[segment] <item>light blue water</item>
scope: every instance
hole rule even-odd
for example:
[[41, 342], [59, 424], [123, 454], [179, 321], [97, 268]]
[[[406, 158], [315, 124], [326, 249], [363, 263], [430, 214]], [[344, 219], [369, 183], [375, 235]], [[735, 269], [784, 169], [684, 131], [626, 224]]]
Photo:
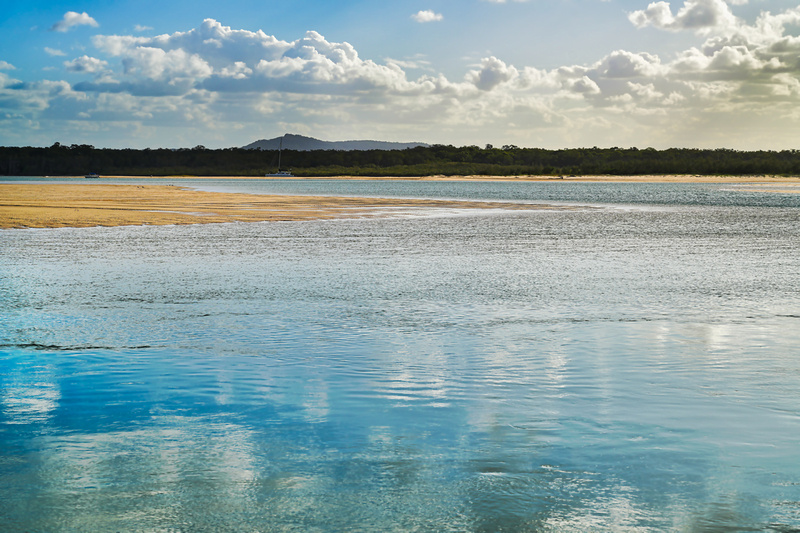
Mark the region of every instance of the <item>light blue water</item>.
[[[792, 531], [800, 528], [800, 219], [796, 195], [766, 194], [723, 187], [608, 185], [546, 197], [523, 184], [505, 184], [485, 198], [600, 205], [604, 207], [524, 212], [441, 212], [408, 218], [186, 226], [1, 231], [0, 240], [0, 527], [1, 531]], [[472, 185], [442, 193], [408, 183], [398, 196], [473, 197]], [[354, 182], [352, 195], [384, 184]]]

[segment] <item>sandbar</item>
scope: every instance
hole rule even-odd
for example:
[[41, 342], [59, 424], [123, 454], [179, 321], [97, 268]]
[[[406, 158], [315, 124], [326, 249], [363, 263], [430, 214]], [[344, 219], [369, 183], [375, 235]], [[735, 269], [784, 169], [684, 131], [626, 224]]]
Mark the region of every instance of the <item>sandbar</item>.
[[[575, 182], [618, 182], [686, 183], [760, 184], [800, 184], [800, 176], [754, 175], [636, 175], [629, 176], [609, 175], [565, 175], [561, 176], [545, 175], [525, 175], [503, 176], [471, 175], [436, 175], [416, 177], [388, 176], [311, 176], [271, 177], [267, 178], [254, 176], [107, 176], [103, 178], [169, 179], [174, 180], [188, 179], [195, 180], [211, 179], [218, 180], [222, 179], [289, 180], [376, 180], [385, 181], [396, 180], [419, 181], [530, 181]], [[65, 177], [84, 180], [83, 176]]]
[[0, 229], [185, 224], [239, 222], [311, 220], [317, 219], [372, 217], [396, 213], [396, 208], [517, 209], [556, 209], [552, 206], [499, 202], [423, 200], [314, 196], [269, 195], [209, 192], [171, 185], [121, 185], [88, 183], [0, 183]]
[[[0, 183], [0, 229], [182, 224], [302, 220], [371, 217], [393, 214], [400, 208], [501, 209], [567, 209], [563, 206], [504, 202], [394, 199], [317, 196], [266, 195], [208, 192], [172, 185], [123, 185], [99, 183], [80, 177], [62, 177], [66, 183]], [[716, 183], [730, 184], [752, 192], [800, 193], [800, 177], [770, 176], [731, 176], [656, 175], [644, 176], [429, 176], [420, 178], [392, 177], [378, 178], [345, 176], [329, 178], [289, 178], [294, 179], [365, 179], [443, 181], [521, 181], [588, 182]], [[248, 179], [238, 176], [196, 177], [192, 176], [169, 176], [169, 180], [228, 179]]]

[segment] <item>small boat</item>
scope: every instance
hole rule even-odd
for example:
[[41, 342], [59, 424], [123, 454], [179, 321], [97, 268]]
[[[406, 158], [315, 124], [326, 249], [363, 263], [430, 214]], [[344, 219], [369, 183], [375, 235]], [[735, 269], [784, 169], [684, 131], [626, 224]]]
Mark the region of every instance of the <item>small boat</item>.
[[269, 174], [265, 174], [265, 177], [294, 177], [294, 175], [289, 171], [284, 170], [280, 170], [281, 163], [282, 145], [283, 137], [281, 137], [279, 146], [278, 163], [278, 168], [277, 172]]
[[88, 179], [93, 179], [101, 177], [96, 173], [91, 173], [84, 176]]

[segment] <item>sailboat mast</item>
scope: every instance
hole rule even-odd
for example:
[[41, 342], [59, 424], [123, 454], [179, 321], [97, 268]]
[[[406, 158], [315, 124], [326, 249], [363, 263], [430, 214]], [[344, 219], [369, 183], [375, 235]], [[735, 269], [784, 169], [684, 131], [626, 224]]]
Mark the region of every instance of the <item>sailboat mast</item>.
[[280, 177], [278, 178], [294, 177], [290, 171], [285, 171], [281, 170], [281, 163], [282, 149], [284, 136], [280, 137], [279, 142], [278, 166], [278, 170], [273, 173], [265, 174], [266, 177]]

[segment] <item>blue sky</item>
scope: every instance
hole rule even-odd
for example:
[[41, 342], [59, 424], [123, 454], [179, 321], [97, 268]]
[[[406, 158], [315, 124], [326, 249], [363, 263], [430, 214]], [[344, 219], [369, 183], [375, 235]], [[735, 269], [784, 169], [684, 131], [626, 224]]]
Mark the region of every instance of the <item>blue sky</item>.
[[297, 0], [74, 2], [31, 0], [4, 7], [0, 17], [0, 146], [91, 144], [100, 147], [231, 147], [292, 132], [330, 140], [371, 139], [464, 145], [505, 144], [551, 148], [609, 146], [786, 149], [800, 146], [800, 11], [798, 0], [681, 0], [676, 2], [627, 0], [398, 0], [394, 2]]

